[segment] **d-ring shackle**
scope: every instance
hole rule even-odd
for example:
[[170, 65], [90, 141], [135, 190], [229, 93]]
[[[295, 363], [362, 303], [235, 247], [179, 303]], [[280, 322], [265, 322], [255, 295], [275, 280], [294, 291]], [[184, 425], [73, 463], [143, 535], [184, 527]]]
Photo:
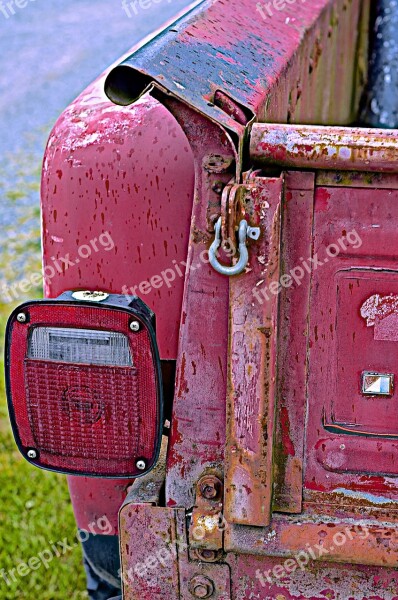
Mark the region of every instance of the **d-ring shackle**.
[[217, 258], [217, 253], [221, 245], [221, 232], [222, 220], [220, 216], [215, 226], [215, 238], [209, 250], [209, 261], [213, 268], [220, 274], [228, 276], [233, 276], [241, 274], [245, 269], [248, 263], [249, 257], [247, 246], [247, 238], [250, 237], [251, 239], [258, 240], [261, 232], [259, 227], [250, 227], [245, 219], [241, 221], [239, 227], [239, 260], [233, 267], [228, 267], [220, 263]]

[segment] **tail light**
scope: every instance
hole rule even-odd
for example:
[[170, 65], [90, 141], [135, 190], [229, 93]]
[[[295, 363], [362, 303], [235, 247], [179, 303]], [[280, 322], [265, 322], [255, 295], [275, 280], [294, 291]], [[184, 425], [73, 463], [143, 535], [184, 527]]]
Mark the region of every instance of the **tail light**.
[[93, 293], [75, 293], [67, 292], [57, 299], [25, 303], [14, 311], [8, 322], [6, 338], [6, 381], [10, 415], [15, 438], [21, 453], [32, 463], [42, 468], [70, 474], [110, 477], [134, 477], [145, 474], [155, 465], [160, 446], [162, 427], [162, 388], [160, 364], [154, 328], [154, 315], [139, 298]]

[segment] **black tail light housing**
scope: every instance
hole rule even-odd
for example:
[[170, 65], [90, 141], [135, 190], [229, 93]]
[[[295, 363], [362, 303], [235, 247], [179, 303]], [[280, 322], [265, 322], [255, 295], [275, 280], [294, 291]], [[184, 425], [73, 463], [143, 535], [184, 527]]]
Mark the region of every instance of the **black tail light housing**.
[[139, 298], [88, 292], [67, 292], [56, 299], [27, 302], [17, 308], [10, 317], [6, 333], [6, 385], [10, 417], [16, 442], [24, 458], [38, 467], [68, 474], [120, 478], [130, 478], [144, 475], [155, 465], [160, 449], [163, 421], [163, 402], [161, 368], [155, 332], [155, 316]]

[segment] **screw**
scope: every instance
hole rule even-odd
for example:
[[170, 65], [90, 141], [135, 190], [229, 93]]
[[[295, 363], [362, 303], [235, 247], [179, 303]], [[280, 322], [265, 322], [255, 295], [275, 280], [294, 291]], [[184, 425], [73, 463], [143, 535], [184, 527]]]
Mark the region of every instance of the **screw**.
[[210, 598], [213, 594], [215, 590], [214, 583], [208, 578], [204, 576], [200, 575], [195, 575], [191, 580], [189, 584], [189, 590], [192, 595], [197, 598], [204, 599]]
[[222, 483], [216, 476], [208, 475], [210, 476], [205, 476], [200, 479], [199, 483], [199, 487], [201, 495], [205, 498], [209, 500], [213, 500], [220, 496], [222, 491]]
[[27, 317], [25, 313], [19, 313], [17, 316], [17, 321], [20, 323], [25, 323], [27, 321]]
[[37, 451], [33, 449], [29, 449], [27, 453], [28, 458], [33, 459], [37, 458]]
[[139, 460], [137, 460], [136, 465], [137, 469], [144, 471], [146, 468], [146, 464], [145, 460], [141, 459]]
[[138, 332], [140, 329], [140, 323], [137, 321], [132, 321], [130, 324], [130, 330], [134, 332]]

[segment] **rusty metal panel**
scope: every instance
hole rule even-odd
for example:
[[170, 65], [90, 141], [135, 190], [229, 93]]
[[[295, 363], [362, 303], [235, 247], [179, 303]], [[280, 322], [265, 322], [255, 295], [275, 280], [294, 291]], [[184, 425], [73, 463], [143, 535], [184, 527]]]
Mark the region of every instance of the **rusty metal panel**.
[[126, 504], [120, 511], [120, 541], [122, 564], [123, 600], [162, 600], [166, 597], [171, 600], [180, 600], [178, 565], [178, 550], [176, 524], [176, 517], [177, 511], [145, 504], [140, 505]]
[[388, 174], [377, 172], [336, 171], [317, 171], [316, 176], [316, 187], [348, 187], [363, 188], [386, 189], [398, 189], [398, 177], [394, 174]]
[[127, 500], [120, 513], [120, 540], [122, 564], [123, 596], [124, 600], [185, 600], [192, 597], [201, 598], [211, 598], [215, 600], [232, 600], [231, 592], [230, 569], [228, 564], [207, 562], [196, 557], [190, 558], [188, 550], [185, 510], [179, 509], [172, 509], [157, 507], [147, 504], [134, 504]]
[[325, 492], [341, 493], [354, 504], [365, 498], [379, 506], [390, 500], [398, 503], [398, 493], [396, 448], [398, 439], [396, 391], [391, 395], [374, 394], [368, 395], [363, 391], [363, 375], [367, 372], [398, 375], [396, 368], [397, 360], [396, 328], [397, 314], [391, 301], [398, 296], [398, 276], [397, 261], [398, 239], [396, 224], [398, 217], [398, 191], [393, 189], [359, 189], [339, 187], [328, 188], [318, 187], [315, 197], [314, 240], [313, 255], [317, 257], [317, 268], [313, 272], [309, 328], [310, 346], [310, 365], [308, 395], [307, 457], [305, 479], [305, 497], [318, 504], [330, 502], [328, 498], [322, 499]]
[[274, 510], [289, 513], [300, 513], [302, 508], [304, 445], [304, 437], [306, 410], [308, 365], [307, 361], [308, 347], [308, 315], [311, 269], [303, 267], [303, 259], [307, 260], [312, 254], [313, 203], [314, 193], [314, 173], [287, 172], [285, 176], [285, 187], [283, 207], [283, 247], [281, 275], [297, 277], [291, 287], [282, 288], [280, 296], [280, 327], [278, 349], [278, 362], [280, 366], [278, 373], [278, 398], [275, 437], [274, 466]]
[[[230, 568], [228, 564], [224, 562], [207, 562], [202, 558], [195, 557], [192, 551], [189, 553], [187, 551], [179, 553], [180, 589], [180, 600], [188, 600], [192, 598], [211, 598], [211, 600], [233, 600], [231, 592], [231, 577]], [[177, 520], [177, 527], [178, 539], [182, 540], [186, 540], [186, 523], [182, 511], [178, 511]]]
[[228, 279], [216, 273], [208, 263], [208, 250], [212, 236], [210, 232], [213, 227], [209, 218], [213, 210], [220, 211], [221, 195], [214, 191], [223, 187], [233, 177], [236, 158], [236, 153], [228, 136], [216, 125], [209, 122], [189, 108], [168, 99], [168, 107], [179, 120], [189, 139], [195, 158], [196, 182], [191, 231], [187, 262], [187, 272], [182, 311], [174, 404], [166, 484], [166, 505], [192, 508], [195, 502], [196, 483], [207, 469], [216, 470], [223, 475], [226, 417], [225, 400], [226, 394], [228, 320]]
[[300, 565], [295, 561], [287, 563], [282, 558], [269, 558], [230, 554], [227, 561], [231, 564], [234, 598], [240, 600], [398, 600], [398, 574], [395, 568], [380, 568], [347, 564], [329, 564], [308, 560], [302, 553]]
[[252, 129], [250, 144], [250, 151], [251, 159], [255, 165], [278, 165], [284, 168], [297, 168], [366, 171], [398, 172], [398, 130], [351, 128], [275, 124], [271, 125], [255, 124]]
[[251, 527], [231, 527], [226, 530], [225, 550], [229, 552], [285, 558], [291, 557], [306, 551], [310, 559], [315, 561], [342, 562], [363, 565], [396, 567], [398, 560], [398, 530], [396, 522], [380, 522], [376, 519], [333, 517], [326, 517], [319, 514], [303, 514], [297, 517], [280, 515], [274, 515], [271, 527], [262, 529]]
[[[237, 218], [249, 217], [251, 225], [260, 227], [262, 232], [261, 240], [251, 246], [250, 263], [245, 273], [232, 279], [230, 283], [230, 319], [228, 373], [227, 434], [225, 462], [225, 503], [224, 512], [227, 522], [258, 526], [268, 525], [271, 517], [274, 425], [275, 421], [277, 347], [278, 325], [278, 293], [271, 293], [270, 289], [279, 288], [280, 266], [281, 201], [284, 178], [273, 179], [256, 177], [249, 180], [240, 188], [244, 196], [241, 201], [244, 208]], [[260, 285], [267, 292], [262, 296], [253, 294], [259, 290]]]
[[120, 104], [128, 104], [136, 100], [153, 81], [212, 120], [242, 136], [245, 124], [255, 116], [258, 121], [347, 124], [353, 121], [357, 112], [359, 96], [366, 76], [367, 35], [363, 35], [367, 28], [370, 2], [366, 0], [317, 0], [300, 4], [300, 8], [289, 2], [280, 10], [267, 14], [266, 3], [253, 4], [250, 0], [213, 0], [204, 3], [138, 50], [111, 73], [107, 80], [106, 91], [109, 97]]

